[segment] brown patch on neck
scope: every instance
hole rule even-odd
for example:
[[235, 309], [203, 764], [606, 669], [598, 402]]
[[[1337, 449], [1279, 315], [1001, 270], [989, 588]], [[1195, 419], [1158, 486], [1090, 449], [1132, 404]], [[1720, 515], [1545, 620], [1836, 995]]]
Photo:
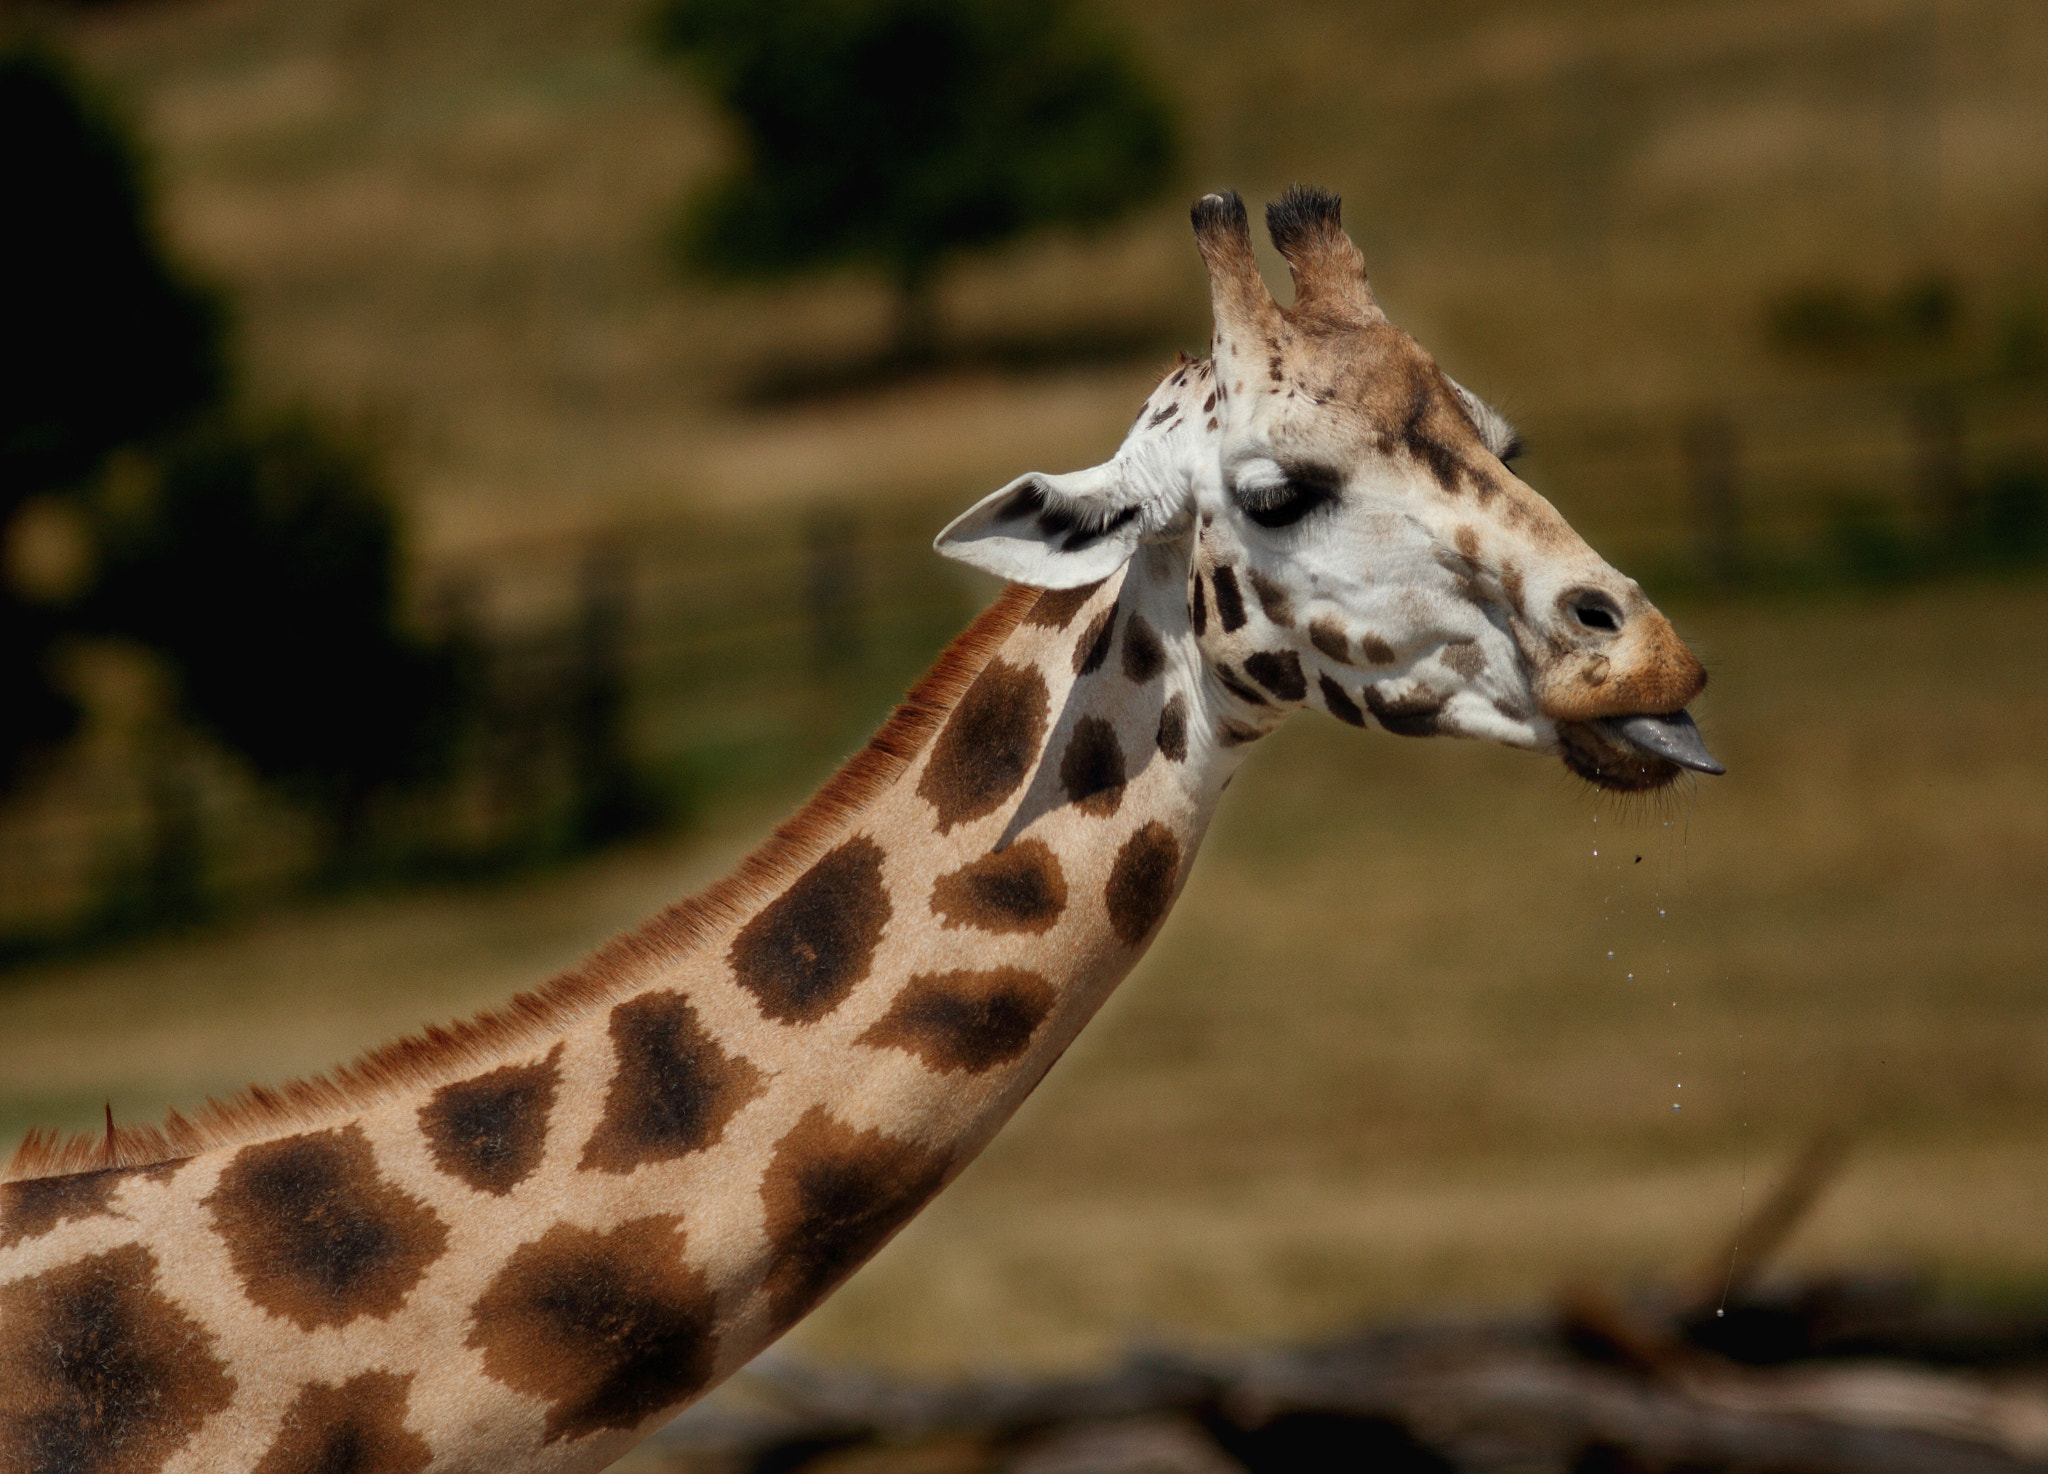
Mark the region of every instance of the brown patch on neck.
[[112, 1168], [97, 1171], [0, 1184], [0, 1249], [8, 1248], [26, 1239], [41, 1237], [64, 1222], [82, 1220], [110, 1211], [113, 1195], [130, 1173]]
[[601, 948], [583, 963], [495, 1010], [386, 1044], [331, 1072], [272, 1088], [257, 1086], [190, 1119], [174, 1110], [160, 1127], [121, 1127], [110, 1141], [97, 1131], [70, 1136], [31, 1129], [0, 1179], [27, 1180], [96, 1168], [152, 1165], [344, 1119], [368, 1106], [433, 1088], [548, 1043], [572, 1023], [631, 991], [653, 971], [700, 947], [716, 932], [750, 916], [825, 852], [853, 819], [896, 781], [933, 739], [971, 684], [1047, 593], [1012, 585], [946, 649], [864, 748], [728, 876]]
[[872, 1130], [861, 1130], [837, 1120], [821, 1107], [812, 1107], [778, 1143], [760, 1188], [774, 1259], [764, 1286], [777, 1325], [790, 1325], [870, 1258], [946, 1181], [947, 1158]]
[[15, 1470], [154, 1471], [186, 1444], [207, 1419], [228, 1407], [237, 1385], [213, 1350], [215, 1338], [159, 1289], [158, 1260], [147, 1248], [133, 1243], [0, 1286], [0, 1433], [0, 1469]]
[[561, 1043], [538, 1063], [508, 1066], [440, 1088], [418, 1112], [419, 1125], [439, 1169], [478, 1190], [503, 1196], [538, 1167], [545, 1146], [547, 1127], [558, 1084]]
[[732, 1117], [765, 1089], [760, 1072], [746, 1060], [727, 1054], [703, 1028], [693, 1007], [680, 993], [664, 990], [633, 997], [615, 1007], [608, 1025], [616, 1062], [600, 1123], [585, 1146], [578, 1168], [626, 1175], [646, 1163], [672, 1160], [716, 1144]]
[[362, 1373], [338, 1386], [318, 1382], [305, 1384], [285, 1413], [278, 1435], [251, 1474], [417, 1474], [432, 1462], [432, 1448], [403, 1426], [412, 1377], [379, 1370]]
[[727, 954], [736, 982], [754, 995], [763, 1016], [783, 1024], [811, 1024], [831, 1013], [866, 976], [893, 909], [882, 876], [883, 851], [873, 840], [859, 836], [828, 852], [738, 932]]
[[1052, 1008], [1058, 993], [1039, 973], [1007, 967], [984, 971], [961, 970], [912, 977], [885, 1015], [854, 1041], [874, 1047], [895, 1047], [915, 1056], [938, 1073], [981, 1073], [1022, 1056]]
[[1113, 815], [1121, 804], [1127, 780], [1126, 761], [1113, 724], [1103, 717], [1087, 716], [1078, 720], [1061, 760], [1060, 779], [1068, 801], [1086, 813], [1099, 818]]
[[993, 933], [1045, 933], [1066, 910], [1068, 893], [1064, 874], [1055, 853], [1040, 839], [1022, 839], [937, 879], [930, 906], [947, 927], [966, 926]]
[[1105, 890], [1105, 903], [1114, 932], [1128, 945], [1137, 946], [1164, 917], [1171, 905], [1181, 860], [1179, 842], [1163, 824], [1153, 821], [1141, 826], [1118, 851]]
[[957, 705], [939, 735], [916, 790], [934, 809], [940, 835], [947, 835], [955, 826], [989, 816], [1022, 785], [1037, 757], [1050, 720], [1050, 694], [1043, 675], [1033, 666], [992, 659]]
[[1065, 629], [1076, 615], [1102, 586], [1102, 580], [1079, 588], [1044, 591], [1023, 619], [1030, 625], [1055, 629]]
[[473, 1309], [467, 1345], [482, 1352], [486, 1375], [547, 1405], [543, 1443], [605, 1430], [629, 1430], [692, 1396], [708, 1382], [716, 1364], [718, 1307], [704, 1275], [686, 1264], [680, 1218], [650, 1215], [601, 1232], [560, 1224], [514, 1251]]
[[211, 1210], [211, 1223], [228, 1248], [229, 1260], [250, 1302], [309, 1331], [324, 1326], [342, 1326], [361, 1317], [389, 1318], [445, 1250], [448, 1230], [430, 1208], [379, 1173], [371, 1147], [358, 1125], [245, 1146], [234, 1156], [203, 1205]]

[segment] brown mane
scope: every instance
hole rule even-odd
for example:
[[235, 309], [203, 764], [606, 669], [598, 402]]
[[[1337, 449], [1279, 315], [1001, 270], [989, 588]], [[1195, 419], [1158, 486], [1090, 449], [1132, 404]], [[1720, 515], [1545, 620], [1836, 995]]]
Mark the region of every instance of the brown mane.
[[598, 949], [588, 960], [495, 1009], [383, 1045], [330, 1072], [275, 1087], [253, 1086], [226, 1102], [210, 1100], [192, 1119], [172, 1110], [161, 1126], [115, 1128], [71, 1135], [31, 1129], [0, 1181], [154, 1164], [248, 1141], [280, 1130], [305, 1128], [407, 1093], [432, 1087], [528, 1048], [630, 988], [649, 964], [667, 964], [699, 946], [720, 927], [749, 914], [823, 853], [844, 826], [896, 780], [933, 737], [966, 689], [1037, 601], [1040, 590], [1012, 585], [952, 642], [865, 746], [729, 875]]

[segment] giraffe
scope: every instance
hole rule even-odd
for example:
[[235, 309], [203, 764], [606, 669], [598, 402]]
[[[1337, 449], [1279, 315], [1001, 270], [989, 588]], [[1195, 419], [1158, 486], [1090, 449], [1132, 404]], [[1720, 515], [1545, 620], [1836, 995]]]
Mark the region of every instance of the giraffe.
[[1596, 786], [1637, 792], [1718, 767], [1685, 712], [1706, 676], [1665, 618], [1510, 470], [1514, 433], [1379, 311], [1333, 194], [1297, 186], [1267, 208], [1267, 227], [1296, 282], [1292, 306], [1279, 307], [1260, 276], [1239, 197], [1206, 195], [1191, 212], [1215, 313], [1211, 357], [1173, 367], [1110, 462], [1075, 474], [1024, 476], [976, 504], [938, 536], [938, 551], [1011, 580], [860, 753], [732, 875], [499, 1011], [381, 1048], [344, 1069], [147, 1128], [26, 1141], [0, 1190], [0, 1473], [596, 1470], [746, 1362], [841, 1283], [985, 1146], [1143, 951], [1173, 904], [1223, 787], [1256, 741], [1304, 706], [1400, 735], [1475, 736], [1552, 754]]

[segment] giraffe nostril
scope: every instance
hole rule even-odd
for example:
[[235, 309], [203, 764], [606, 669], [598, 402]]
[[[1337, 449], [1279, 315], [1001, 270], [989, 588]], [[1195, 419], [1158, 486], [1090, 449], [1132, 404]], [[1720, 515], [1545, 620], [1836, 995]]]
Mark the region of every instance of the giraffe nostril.
[[1572, 606], [1573, 617], [1585, 628], [1611, 633], [1620, 630], [1621, 624], [1619, 613], [1603, 601], [1581, 600]]

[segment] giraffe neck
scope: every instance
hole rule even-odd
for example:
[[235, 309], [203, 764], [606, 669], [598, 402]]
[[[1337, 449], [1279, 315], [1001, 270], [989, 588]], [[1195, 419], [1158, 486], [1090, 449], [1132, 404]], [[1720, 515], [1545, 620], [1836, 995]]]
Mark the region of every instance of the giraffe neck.
[[305, 1120], [162, 1162], [0, 1184], [0, 1468], [64, 1467], [67, 1448], [117, 1466], [174, 1471], [313, 1468], [343, 1447], [370, 1450], [376, 1468], [594, 1470], [757, 1353], [859, 1266], [985, 1145], [1145, 949], [1177, 893], [1244, 737], [1228, 696], [1207, 679], [1188, 621], [1186, 544], [1146, 546], [1124, 572], [1089, 590], [1009, 598], [1007, 631], [915, 752], [864, 756], [895, 771], [864, 796], [838, 781], [716, 905], [673, 914], [610, 949], [550, 1027], [499, 1028], [488, 1059], [365, 1093]]

